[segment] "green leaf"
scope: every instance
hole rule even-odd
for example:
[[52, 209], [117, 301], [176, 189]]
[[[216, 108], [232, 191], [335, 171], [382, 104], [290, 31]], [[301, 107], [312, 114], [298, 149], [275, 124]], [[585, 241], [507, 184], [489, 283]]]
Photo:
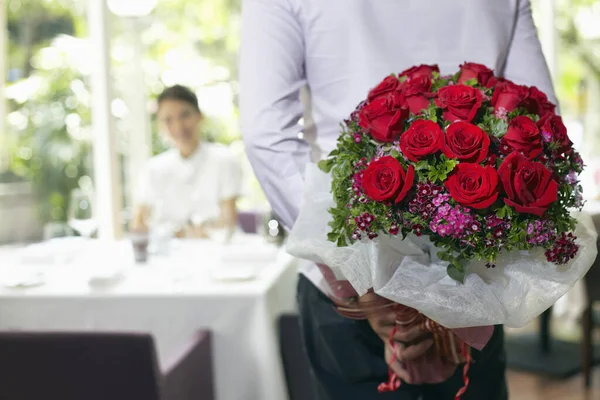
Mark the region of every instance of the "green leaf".
[[322, 160], [318, 162], [318, 168], [323, 171], [323, 172], [328, 173], [330, 172], [333, 166], [333, 163], [330, 162], [330, 160]]
[[329, 232], [327, 236], [328, 240], [332, 242], [337, 242], [339, 235], [337, 233], [333, 232]]
[[438, 170], [431, 170], [427, 175], [428, 179], [433, 182], [437, 181], [439, 179], [439, 175], [437, 171]]
[[453, 160], [447, 159], [444, 164], [445, 169], [445, 173], [447, 174], [451, 173], [459, 162], [457, 160]]
[[478, 83], [477, 79], [473, 78], [468, 80], [464, 83], [464, 84], [468, 86], [474, 86]]
[[513, 215], [513, 211], [511, 207], [507, 205], [505, 205], [503, 206], [497, 210], [496, 214], [499, 218], [503, 218], [512, 216]]
[[345, 247], [347, 246], [347, 242], [345, 238], [346, 237], [341, 236], [338, 238], [337, 245], [339, 247]]
[[499, 119], [495, 118], [495, 119], [490, 125], [491, 134], [496, 137], [501, 138], [506, 132], [508, 128], [508, 126], [507, 122], [502, 119]]
[[496, 213], [497, 217], [502, 219], [505, 218], [506, 214], [506, 210], [505, 207], [501, 207], [503, 208], [498, 209]]
[[422, 160], [418, 162], [417, 163], [415, 166], [415, 170], [418, 171], [431, 168], [428, 162], [424, 160]]
[[391, 156], [395, 158], [399, 158], [400, 157], [400, 153], [396, 149], [392, 149], [391, 152]]
[[450, 277], [460, 283], [464, 283], [465, 277], [466, 275], [464, 269], [461, 265], [456, 262], [457, 263], [450, 263], [447, 268], [447, 272]]

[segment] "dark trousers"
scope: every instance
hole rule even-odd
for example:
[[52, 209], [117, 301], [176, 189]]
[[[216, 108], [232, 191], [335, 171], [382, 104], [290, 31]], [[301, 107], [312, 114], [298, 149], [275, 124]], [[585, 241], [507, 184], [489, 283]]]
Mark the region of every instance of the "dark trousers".
[[[462, 375], [462, 368], [457, 368], [456, 372], [448, 381], [433, 385], [410, 385], [403, 383], [398, 391], [379, 395], [377, 386], [388, 379], [388, 368], [384, 359], [384, 344], [371, 328], [367, 321], [357, 321], [342, 317], [334, 310], [332, 302], [307, 279], [301, 275], [299, 279], [297, 297], [299, 307], [301, 331], [315, 383], [315, 400], [453, 400], [456, 393], [463, 386]], [[505, 373], [506, 364], [505, 357], [503, 327], [497, 326], [490, 341], [482, 352], [472, 350], [473, 361], [469, 371], [470, 384], [466, 393], [462, 396], [462, 400], [507, 400], [508, 394]]]

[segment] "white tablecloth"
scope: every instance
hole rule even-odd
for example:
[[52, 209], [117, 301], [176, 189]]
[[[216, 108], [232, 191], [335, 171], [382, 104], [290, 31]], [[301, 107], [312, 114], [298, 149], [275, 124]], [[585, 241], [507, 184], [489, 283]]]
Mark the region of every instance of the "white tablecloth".
[[[0, 253], [0, 283], [7, 282], [17, 269], [34, 275], [41, 270], [43, 285], [27, 288], [0, 287], [0, 330], [120, 331], [151, 332], [155, 338], [160, 363], [165, 365], [199, 329], [208, 328], [213, 334], [213, 357], [217, 400], [286, 400], [287, 395], [276, 331], [276, 319], [281, 313], [294, 311], [295, 284], [297, 277], [294, 259], [284, 253], [265, 246], [261, 240], [245, 238], [226, 248], [204, 241], [182, 243], [167, 256], [154, 258], [148, 265], [134, 265], [128, 243], [108, 243], [98, 242], [73, 244], [59, 257], [47, 249], [63, 245], [57, 242], [27, 254], [11, 251]], [[211, 275], [212, 270], [229, 271], [250, 266], [256, 267], [257, 278], [246, 281], [217, 281]], [[73, 247], [80, 249], [73, 256]]]

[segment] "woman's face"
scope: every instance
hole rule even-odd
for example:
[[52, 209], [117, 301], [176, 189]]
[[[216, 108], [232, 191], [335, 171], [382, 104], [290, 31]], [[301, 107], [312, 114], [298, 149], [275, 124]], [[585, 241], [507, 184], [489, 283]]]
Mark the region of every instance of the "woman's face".
[[191, 104], [184, 101], [172, 99], [166, 99], [160, 103], [157, 114], [161, 130], [173, 141], [175, 146], [183, 153], [193, 151], [197, 146], [199, 139], [199, 126], [202, 119], [201, 113]]

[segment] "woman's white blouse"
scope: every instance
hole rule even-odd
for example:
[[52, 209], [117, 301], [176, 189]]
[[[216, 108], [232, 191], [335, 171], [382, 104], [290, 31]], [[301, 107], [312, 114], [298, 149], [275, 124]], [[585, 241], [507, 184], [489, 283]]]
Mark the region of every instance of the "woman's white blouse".
[[226, 200], [240, 196], [242, 187], [242, 178], [241, 167], [227, 147], [216, 144], [203, 142], [192, 156], [186, 159], [181, 156], [178, 150], [172, 149], [152, 158], [148, 163], [141, 176], [136, 203], [152, 207], [152, 222], [180, 225], [190, 221], [196, 224], [219, 218], [220, 212], [220, 202]]

